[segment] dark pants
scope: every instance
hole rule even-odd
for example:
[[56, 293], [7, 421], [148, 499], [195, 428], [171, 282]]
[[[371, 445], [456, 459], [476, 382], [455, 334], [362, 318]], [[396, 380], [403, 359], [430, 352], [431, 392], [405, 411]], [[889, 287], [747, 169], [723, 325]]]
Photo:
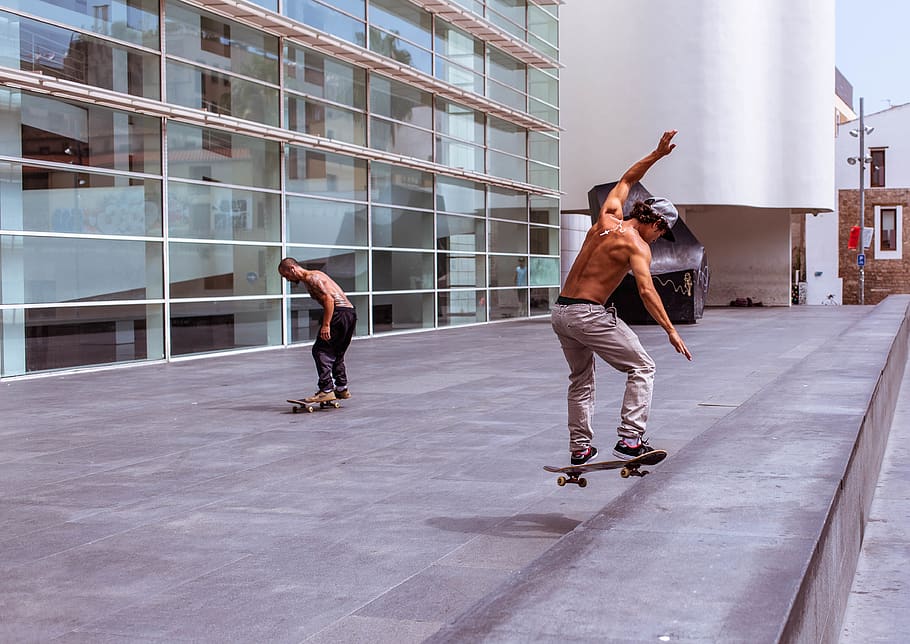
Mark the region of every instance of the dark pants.
[[357, 316], [354, 308], [335, 308], [330, 323], [330, 340], [326, 341], [318, 336], [312, 348], [312, 353], [316, 366], [318, 377], [318, 386], [321, 391], [329, 391], [335, 388], [343, 388], [347, 386], [347, 379], [344, 361], [345, 353], [352, 339], [356, 326]]

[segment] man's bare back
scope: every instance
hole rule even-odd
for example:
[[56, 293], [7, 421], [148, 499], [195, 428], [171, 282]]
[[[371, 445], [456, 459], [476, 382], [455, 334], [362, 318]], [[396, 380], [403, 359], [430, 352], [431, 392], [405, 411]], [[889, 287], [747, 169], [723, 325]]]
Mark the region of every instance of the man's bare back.
[[636, 226], [611, 215], [590, 228], [580, 251], [566, 280], [562, 293], [565, 297], [601, 303], [605, 303], [624, 278], [631, 268], [631, 257], [638, 256], [650, 266], [651, 256], [650, 248], [641, 237]]
[[351, 303], [344, 292], [339, 285], [326, 274], [321, 271], [316, 270], [306, 271], [305, 277], [302, 280], [307, 290], [312, 297], [320, 302], [324, 302], [327, 295], [331, 299], [335, 307], [352, 307]]

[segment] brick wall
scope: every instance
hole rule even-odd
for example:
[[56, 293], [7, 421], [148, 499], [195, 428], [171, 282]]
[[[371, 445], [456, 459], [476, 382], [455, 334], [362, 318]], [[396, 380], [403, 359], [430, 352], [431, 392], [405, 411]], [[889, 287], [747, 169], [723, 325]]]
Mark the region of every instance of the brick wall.
[[[866, 252], [864, 304], [877, 304], [890, 294], [910, 293], [910, 188], [867, 188], [865, 192], [864, 226], [874, 227], [874, 206], [903, 206], [902, 260], [875, 260], [874, 246], [879, 241], [873, 237], [872, 245]], [[859, 224], [859, 189], [849, 190], [839, 190], [838, 199], [839, 227], [839, 274], [843, 281], [843, 304], [858, 304], [858, 290], [859, 272], [856, 259], [857, 251], [848, 249], [847, 244], [851, 227]]]

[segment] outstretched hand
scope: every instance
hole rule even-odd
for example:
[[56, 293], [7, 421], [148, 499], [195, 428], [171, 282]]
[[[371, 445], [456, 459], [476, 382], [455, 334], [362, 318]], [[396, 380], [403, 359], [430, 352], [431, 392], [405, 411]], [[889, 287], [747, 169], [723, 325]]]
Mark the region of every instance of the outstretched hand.
[[669, 155], [676, 146], [676, 144], [670, 142], [678, 131], [676, 130], [670, 130], [664, 132], [655, 151], [662, 156]]

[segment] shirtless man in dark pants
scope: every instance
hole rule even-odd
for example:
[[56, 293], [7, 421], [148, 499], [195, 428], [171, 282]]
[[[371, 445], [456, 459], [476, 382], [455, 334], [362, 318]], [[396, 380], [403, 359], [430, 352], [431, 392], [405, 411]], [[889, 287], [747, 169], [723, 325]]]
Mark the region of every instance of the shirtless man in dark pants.
[[345, 353], [352, 339], [356, 325], [357, 318], [355, 309], [340, 286], [322, 271], [305, 269], [294, 259], [289, 257], [281, 260], [278, 269], [280, 275], [294, 284], [302, 282], [313, 299], [321, 303], [324, 310], [320, 333], [312, 348], [312, 353], [316, 366], [318, 377], [318, 391], [312, 396], [307, 398], [307, 402], [320, 402], [351, 397], [348, 384], [344, 361]]
[[678, 219], [677, 209], [666, 199], [652, 197], [636, 203], [628, 220], [623, 220], [623, 206], [633, 186], [655, 162], [671, 153], [675, 145], [671, 142], [677, 131], [664, 132], [656, 149], [628, 169], [606, 198], [596, 223], [590, 228], [551, 313], [552, 326], [558, 337], [570, 370], [568, 394], [568, 418], [570, 461], [574, 466], [592, 460], [599, 451], [592, 444], [595, 379], [594, 356], [598, 355], [611, 366], [627, 374], [626, 387], [617, 432], [619, 440], [613, 450], [614, 457], [629, 460], [652, 450], [644, 438], [651, 402], [655, 365], [635, 334], [618, 316], [615, 307], [605, 305], [610, 296], [631, 270], [644, 306], [657, 323], [666, 331], [670, 343], [678, 352], [691, 361], [691, 354], [670, 320], [655, 288], [650, 270], [652, 243], [661, 237], [674, 241], [671, 229]]

